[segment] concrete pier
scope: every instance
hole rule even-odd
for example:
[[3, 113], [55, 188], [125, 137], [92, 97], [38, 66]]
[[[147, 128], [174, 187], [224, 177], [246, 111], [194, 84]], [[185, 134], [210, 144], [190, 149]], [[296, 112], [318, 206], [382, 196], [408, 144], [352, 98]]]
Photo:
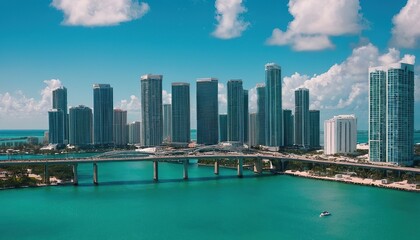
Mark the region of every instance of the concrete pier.
[[73, 183], [74, 185], [78, 185], [78, 176], [77, 169], [78, 165], [77, 164], [73, 164]]
[[158, 181], [158, 161], [153, 161], [154, 175], [154, 181]]
[[238, 177], [243, 177], [243, 158], [239, 158], [238, 160], [237, 173]]
[[261, 174], [262, 172], [262, 159], [258, 157], [258, 158], [255, 159], [254, 166], [254, 173]]
[[186, 180], [188, 179], [188, 172], [189, 160], [187, 159], [183, 161], [183, 179]]
[[214, 167], [214, 173], [215, 175], [219, 175], [219, 160], [215, 160]]
[[48, 170], [48, 166], [46, 163], [44, 166], [44, 183], [46, 184], [50, 184], [50, 182]]
[[98, 185], [98, 170], [97, 163], [93, 163], [93, 183], [96, 185]]

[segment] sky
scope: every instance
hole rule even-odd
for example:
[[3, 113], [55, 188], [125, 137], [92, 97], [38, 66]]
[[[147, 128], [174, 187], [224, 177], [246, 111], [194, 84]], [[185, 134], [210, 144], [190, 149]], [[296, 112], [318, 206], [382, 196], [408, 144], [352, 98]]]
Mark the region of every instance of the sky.
[[214, 77], [219, 78], [219, 113], [226, 113], [226, 82], [231, 79], [242, 79], [244, 88], [250, 91], [250, 112], [256, 112], [256, 84], [264, 82], [264, 64], [274, 62], [281, 66], [283, 82], [283, 108], [294, 109], [294, 89], [305, 86], [310, 92], [310, 108], [321, 110], [321, 122], [338, 114], [355, 114], [358, 119], [358, 129], [368, 130], [368, 67], [404, 62], [415, 65], [415, 128], [420, 130], [420, 67], [415, 60], [420, 54], [420, 0], [239, 0], [61, 0], [1, 0], [0, 5], [0, 129], [48, 129], [47, 111], [51, 108], [51, 90], [64, 85], [68, 90], [68, 107], [82, 105], [93, 107], [93, 95], [92, 84], [97, 83], [108, 83], [114, 88], [114, 107], [128, 110], [128, 121], [140, 121], [140, 76], [149, 73], [163, 75], [163, 103], [171, 103], [171, 82], [189, 82], [191, 87], [191, 127], [196, 128], [195, 91], [197, 78]]

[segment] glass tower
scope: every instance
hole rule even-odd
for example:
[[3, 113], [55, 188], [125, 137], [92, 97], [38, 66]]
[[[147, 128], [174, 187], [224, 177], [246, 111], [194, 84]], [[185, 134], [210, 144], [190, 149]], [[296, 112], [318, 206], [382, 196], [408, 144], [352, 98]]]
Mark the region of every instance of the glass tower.
[[266, 140], [265, 144], [268, 146], [283, 146], [283, 135], [282, 102], [282, 87], [281, 70], [280, 66], [274, 63], [269, 63], [265, 65], [266, 88], [265, 101], [265, 130], [266, 128], [265, 136]]
[[62, 110], [56, 109], [52, 109], [48, 112], [49, 124], [49, 143], [54, 144], [64, 144], [64, 114]]
[[70, 108], [69, 112], [69, 144], [77, 146], [84, 146], [92, 144], [92, 109], [85, 106], [81, 105], [79, 106]]
[[197, 80], [197, 93], [196, 97], [197, 111], [197, 143], [200, 144], [210, 145], [217, 144], [219, 136], [218, 135], [218, 80], [215, 78], [205, 78]]
[[244, 141], [244, 93], [242, 85], [242, 80], [229, 80], [227, 84], [227, 135], [228, 141], [240, 142], [243, 143]]
[[141, 76], [141, 95], [142, 117], [142, 130], [144, 145], [147, 146], [158, 146], [162, 144], [163, 140], [163, 123], [162, 100], [162, 75], [156, 75], [149, 74]]
[[227, 114], [220, 114], [219, 117], [219, 142], [223, 142], [227, 141]]
[[369, 68], [369, 160], [374, 161], [397, 163], [403, 165], [412, 165], [414, 153], [414, 65], [402, 63], [392, 64], [393, 65]]
[[302, 147], [309, 147], [309, 126], [310, 128], [309, 119], [309, 90], [305, 88], [300, 88], [295, 91], [295, 114], [294, 118], [295, 122], [295, 145]]
[[52, 107], [53, 109], [57, 109], [63, 111], [64, 131], [64, 141], [67, 142], [69, 137], [69, 129], [68, 131], [69, 126], [68, 119], [67, 100], [67, 90], [65, 87], [61, 87], [52, 91]]
[[94, 106], [94, 126], [93, 124], [94, 132], [94, 144], [99, 145], [113, 145], [113, 88], [108, 84], [93, 84]]
[[178, 82], [176, 83], [172, 83], [172, 142], [179, 143], [189, 143], [191, 139], [190, 124], [190, 83], [182, 83]]
[[257, 94], [257, 121], [256, 119], [257, 129], [256, 127], [257, 135], [256, 144], [259, 145], [265, 145], [266, 138], [265, 137], [265, 130], [266, 132], [265, 125], [265, 101], [265, 95], [266, 91], [265, 84], [257, 84], [256, 88]]
[[141, 129], [141, 124], [139, 121], [135, 121], [131, 123], [130, 122], [128, 126], [129, 130], [129, 143], [132, 144], [140, 144], [141, 142], [140, 132], [141, 133], [140, 127]]
[[244, 115], [244, 131], [243, 129], [244, 135], [244, 143], [248, 143], [248, 139], [249, 115], [249, 94], [248, 90], [243, 90], [244, 96], [243, 104], [244, 106], [244, 111], [243, 109]]
[[172, 105], [170, 104], [164, 104], [163, 107], [163, 141], [167, 143], [170, 143], [172, 140]]
[[127, 115], [127, 111], [119, 109], [114, 109], [114, 120], [113, 130], [114, 140], [114, 144], [118, 146], [122, 146], [127, 145], [128, 141], [128, 134]]
[[294, 119], [292, 113], [292, 111], [288, 109], [284, 109], [283, 111], [284, 133], [284, 146], [293, 146], [294, 142]]
[[319, 148], [320, 146], [320, 111], [318, 110], [310, 110], [309, 113], [309, 144], [310, 148]]

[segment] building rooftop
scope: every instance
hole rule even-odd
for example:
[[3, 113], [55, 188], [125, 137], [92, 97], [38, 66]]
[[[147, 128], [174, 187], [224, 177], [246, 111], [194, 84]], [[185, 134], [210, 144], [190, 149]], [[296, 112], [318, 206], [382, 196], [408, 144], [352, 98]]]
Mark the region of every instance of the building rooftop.
[[149, 79], [156, 80], [161, 80], [163, 79], [163, 75], [145, 74], [147, 75], [142, 75], [141, 78], [141, 80], [151, 80]]

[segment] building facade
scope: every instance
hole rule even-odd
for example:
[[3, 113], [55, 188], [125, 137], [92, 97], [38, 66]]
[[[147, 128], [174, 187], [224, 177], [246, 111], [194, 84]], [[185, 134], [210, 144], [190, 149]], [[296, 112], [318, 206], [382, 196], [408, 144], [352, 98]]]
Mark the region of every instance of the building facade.
[[287, 109], [284, 109], [283, 112], [283, 118], [284, 128], [283, 126], [284, 134], [284, 146], [293, 146], [294, 142], [294, 118], [291, 110]]
[[65, 144], [64, 133], [64, 113], [62, 110], [56, 109], [52, 109], [48, 112], [49, 126], [49, 143], [54, 144], [58, 144], [60, 145]]
[[162, 75], [156, 75], [149, 74], [141, 76], [141, 85], [142, 127], [142, 132], [144, 144], [146, 146], [158, 146], [162, 144], [163, 140], [163, 122], [162, 99]]
[[227, 141], [227, 114], [220, 114], [219, 117], [219, 142], [223, 142]]
[[266, 88], [265, 97], [265, 130], [266, 128], [265, 136], [266, 140], [265, 145], [274, 147], [283, 146], [283, 133], [282, 100], [282, 87], [281, 70], [280, 66], [274, 63], [269, 63], [265, 65], [265, 74], [266, 80], [265, 84]]
[[243, 143], [244, 141], [244, 93], [242, 84], [242, 80], [229, 80], [227, 84], [227, 135], [228, 141], [238, 142]]
[[403, 165], [412, 165], [414, 154], [414, 65], [402, 63], [392, 64], [392, 65], [369, 68], [369, 157], [370, 161], [397, 163]]
[[94, 133], [94, 145], [113, 145], [113, 88], [108, 84], [93, 84], [94, 117], [94, 123], [93, 127]]
[[67, 143], [69, 138], [69, 128], [68, 115], [67, 94], [67, 90], [66, 88], [62, 86], [62, 87], [56, 89], [52, 91], [52, 107], [53, 109], [57, 109], [63, 111], [64, 131], [64, 142]]
[[119, 109], [114, 109], [114, 123], [113, 127], [114, 143], [117, 146], [123, 146], [128, 144], [128, 134], [127, 115], [127, 111]]
[[92, 128], [93, 122], [92, 109], [85, 106], [81, 105], [79, 106], [70, 108], [69, 113], [69, 144], [76, 146], [86, 146], [92, 144]]
[[163, 107], [163, 142], [168, 143], [172, 142], [172, 105], [170, 104], [164, 104]]
[[249, 119], [248, 144], [250, 146], [257, 146], [257, 113], [252, 113], [250, 114], [249, 115]]
[[139, 121], [135, 121], [128, 124], [128, 140], [129, 144], [141, 144], [141, 124]]
[[218, 79], [214, 78], [204, 78], [202, 79], [198, 79], [196, 83], [196, 87], [197, 121], [197, 143], [200, 144], [210, 145], [217, 144], [219, 138], [218, 134], [219, 130], [218, 123]]
[[324, 121], [324, 154], [330, 155], [337, 154], [351, 154], [356, 152], [357, 142], [357, 118], [353, 115], [338, 115], [340, 116], [335, 116], [331, 119]]
[[172, 142], [179, 143], [189, 143], [191, 140], [190, 117], [190, 83], [182, 83], [178, 82], [176, 83], [172, 83]]
[[309, 110], [309, 147], [315, 149], [320, 148], [320, 111], [318, 110]]
[[305, 88], [300, 88], [295, 91], [295, 117], [294, 115], [295, 124], [294, 129], [295, 127], [295, 145], [306, 148], [309, 147], [309, 126], [310, 128], [309, 119], [309, 90]]
[[257, 130], [256, 128], [257, 134], [257, 145], [265, 145], [266, 138], [265, 137], [265, 131], [266, 133], [265, 124], [265, 114], [266, 116], [265, 109], [265, 93], [266, 91], [265, 84], [258, 84], [256, 85], [257, 97]]
[[248, 134], [249, 128], [249, 91], [244, 89], [243, 92], [244, 99], [243, 102], [244, 108], [243, 106], [244, 118], [244, 131], [243, 129], [244, 135], [244, 143], [248, 143], [248, 138], [249, 132]]

